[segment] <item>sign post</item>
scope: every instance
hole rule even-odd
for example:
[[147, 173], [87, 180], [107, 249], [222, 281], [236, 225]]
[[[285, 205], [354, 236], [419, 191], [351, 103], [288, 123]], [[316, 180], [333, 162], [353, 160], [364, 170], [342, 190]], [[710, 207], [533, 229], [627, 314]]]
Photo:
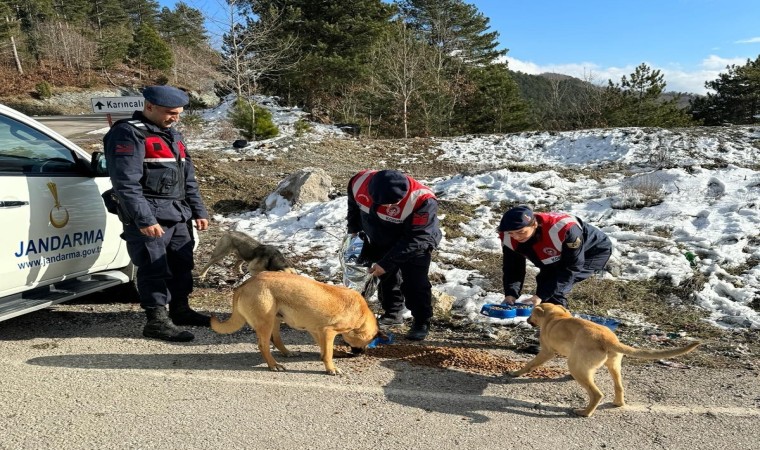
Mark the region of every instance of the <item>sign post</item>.
[[113, 97], [91, 98], [91, 102], [94, 113], [106, 113], [109, 127], [112, 125], [112, 120], [111, 113], [118, 112], [128, 112], [130, 113], [136, 110], [142, 110], [144, 105], [144, 98], [137, 96], [132, 96], [128, 97]]

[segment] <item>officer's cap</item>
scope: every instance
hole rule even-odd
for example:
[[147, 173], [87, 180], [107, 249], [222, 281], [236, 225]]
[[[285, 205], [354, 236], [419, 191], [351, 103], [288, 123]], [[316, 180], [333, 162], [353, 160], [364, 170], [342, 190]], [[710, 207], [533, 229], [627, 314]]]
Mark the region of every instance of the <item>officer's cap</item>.
[[171, 86], [159, 85], [147, 87], [143, 90], [143, 97], [152, 104], [168, 108], [174, 108], [183, 107], [189, 103], [189, 96], [184, 91]]
[[368, 186], [368, 191], [373, 202], [377, 204], [393, 204], [399, 202], [405, 196], [409, 189], [409, 182], [405, 174], [395, 170], [381, 170], [374, 175], [371, 179]]
[[504, 214], [500, 222], [498, 230], [506, 232], [518, 230], [527, 226], [530, 225], [533, 220], [534, 216], [533, 212], [529, 206], [521, 205], [512, 208]]

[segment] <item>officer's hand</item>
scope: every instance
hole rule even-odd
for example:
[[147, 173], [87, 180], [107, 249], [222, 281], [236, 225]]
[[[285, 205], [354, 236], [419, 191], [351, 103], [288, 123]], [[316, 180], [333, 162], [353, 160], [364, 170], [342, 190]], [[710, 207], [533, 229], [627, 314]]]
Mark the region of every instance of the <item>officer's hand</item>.
[[379, 277], [386, 273], [384, 269], [382, 267], [375, 263], [368, 269], [368, 273], [373, 276], [375, 277]]
[[208, 229], [209, 225], [209, 223], [208, 219], [202, 218], [198, 218], [200, 219], [195, 219], [196, 228], [200, 231], [204, 231]]
[[531, 303], [535, 306], [537, 306], [542, 302], [541, 298], [536, 295], [534, 295], [528, 299], [527, 302], [527, 303]]
[[140, 232], [144, 235], [156, 238], [160, 237], [164, 235], [164, 230], [159, 224], [155, 224], [150, 226], [140, 229]]
[[511, 296], [505, 296], [504, 301], [501, 303], [504, 304], [512, 305], [515, 303], [516, 299], [515, 297]]

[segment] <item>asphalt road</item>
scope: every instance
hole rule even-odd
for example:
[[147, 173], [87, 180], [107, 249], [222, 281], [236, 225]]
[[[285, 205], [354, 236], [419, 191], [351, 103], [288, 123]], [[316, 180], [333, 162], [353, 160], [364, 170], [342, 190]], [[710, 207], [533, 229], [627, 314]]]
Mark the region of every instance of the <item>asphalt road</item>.
[[[86, 114], [88, 115], [66, 116], [35, 116], [34, 119], [42, 123], [67, 138], [69, 138], [109, 126], [106, 114]], [[130, 115], [112, 114], [112, 122]]]
[[[0, 323], [0, 449], [130, 449], [134, 448], [201, 449], [213, 448], [400, 449], [418, 448], [633, 449], [760, 449], [760, 385], [756, 370], [673, 369], [654, 363], [643, 365], [623, 364], [628, 406], [613, 409], [611, 380], [603, 369], [596, 379], [607, 396], [594, 418], [573, 417], [569, 410], [585, 403], [585, 395], [572, 379], [509, 379], [448, 369], [418, 366], [400, 360], [365, 357], [335, 360], [344, 376], [325, 376], [317, 348], [306, 333], [287, 329], [282, 335], [286, 345], [302, 353], [288, 360], [275, 352], [275, 358], [287, 367], [288, 372], [268, 372], [248, 329], [224, 337], [206, 329], [195, 329], [196, 340], [186, 344], [173, 344], [141, 338], [143, 315], [134, 304], [91, 305], [83, 304], [61, 305]], [[486, 345], [485, 350], [516, 360], [527, 360], [529, 356]], [[481, 347], [484, 342], [463, 343]]]

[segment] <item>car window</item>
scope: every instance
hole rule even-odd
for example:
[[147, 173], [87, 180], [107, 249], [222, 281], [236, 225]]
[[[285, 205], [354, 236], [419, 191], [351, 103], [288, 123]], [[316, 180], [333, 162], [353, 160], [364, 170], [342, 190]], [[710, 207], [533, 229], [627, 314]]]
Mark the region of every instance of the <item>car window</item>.
[[73, 152], [50, 137], [27, 125], [5, 116], [0, 116], [0, 173], [11, 174], [26, 174], [30, 175], [45, 174], [57, 174], [78, 173], [77, 166]]

